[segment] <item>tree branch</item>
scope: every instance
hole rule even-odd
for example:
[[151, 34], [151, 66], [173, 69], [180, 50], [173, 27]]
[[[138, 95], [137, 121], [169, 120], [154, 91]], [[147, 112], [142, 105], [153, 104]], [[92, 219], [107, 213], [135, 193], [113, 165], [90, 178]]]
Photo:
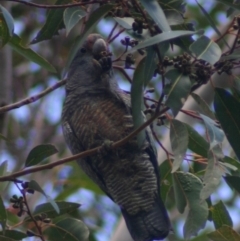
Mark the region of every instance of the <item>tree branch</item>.
[[14, 109], [21, 107], [21, 106], [29, 104], [34, 102], [51, 92], [60, 87], [66, 83], [66, 79], [64, 79], [58, 82], [54, 85], [46, 89], [38, 94], [27, 98], [15, 103], [1, 107], [0, 109], [0, 113], [3, 113], [11, 110]]
[[[101, 150], [102, 146], [97, 147], [80, 153], [60, 160], [52, 163], [47, 164], [34, 167], [20, 171], [13, 173], [12, 174], [0, 177], [0, 181], [15, 181], [16, 178], [25, 175], [43, 170], [50, 169], [59, 165], [70, 162], [74, 160], [86, 157], [97, 153]], [[166, 112], [169, 108], [167, 107], [155, 114], [141, 126], [135, 130], [123, 139], [113, 143], [111, 146], [111, 149], [115, 149], [123, 145], [132, 138], [149, 125], [160, 115], [161, 115]]]

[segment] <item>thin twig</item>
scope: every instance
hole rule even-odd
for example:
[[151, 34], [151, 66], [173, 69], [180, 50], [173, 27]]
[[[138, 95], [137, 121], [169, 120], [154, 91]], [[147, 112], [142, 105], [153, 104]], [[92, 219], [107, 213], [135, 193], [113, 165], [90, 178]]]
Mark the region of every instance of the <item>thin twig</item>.
[[0, 2], [6, 1], [9, 2], [13, 2], [20, 3], [33, 7], [41, 8], [46, 9], [53, 9], [64, 8], [68, 8], [78, 6], [82, 6], [97, 3], [104, 3], [107, 1], [96, 1], [84, 2], [80, 2], [68, 4], [51, 5], [39, 4], [31, 2], [29, 2], [21, 0], [0, 0]]
[[46, 89], [38, 94], [27, 98], [12, 104], [7, 105], [2, 107], [0, 107], [0, 113], [3, 113], [23, 106], [34, 102], [38, 100], [49, 93], [62, 86], [66, 83], [66, 79], [65, 79], [58, 82], [52, 86]]
[[45, 239], [43, 235], [41, 227], [39, 226], [37, 221], [33, 216], [31, 212], [30, 208], [28, 204], [26, 196], [26, 192], [25, 189], [21, 189], [15, 181], [15, 184], [16, 186], [23, 196], [24, 203], [26, 207], [27, 210], [26, 211], [28, 215], [33, 222], [38, 231], [38, 237], [43, 241], [45, 241]]
[[[102, 146], [97, 147], [80, 153], [60, 160], [55, 162], [43, 165], [37, 166], [27, 169], [13, 173], [12, 174], [0, 177], [0, 181], [15, 181], [17, 177], [44, 170], [53, 168], [62, 164], [70, 162], [77, 159], [81, 159], [83, 158], [91, 155], [96, 154], [101, 150]], [[115, 142], [111, 145], [111, 149], [115, 149], [123, 145], [128, 141], [131, 139], [153, 122], [159, 115], [161, 115], [170, 109], [167, 107], [155, 114], [148, 120], [142, 125], [127, 136], [121, 140]]]

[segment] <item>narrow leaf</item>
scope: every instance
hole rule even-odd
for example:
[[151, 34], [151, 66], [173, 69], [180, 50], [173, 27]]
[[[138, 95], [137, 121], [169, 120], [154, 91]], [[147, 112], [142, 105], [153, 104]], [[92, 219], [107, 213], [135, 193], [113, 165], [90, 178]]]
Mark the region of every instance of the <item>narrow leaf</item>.
[[141, 3], [150, 16], [161, 30], [164, 32], [172, 31], [169, 25], [165, 15], [162, 9], [159, 4], [156, 0], [140, 0]]
[[46, 158], [51, 156], [52, 155], [57, 153], [58, 151], [54, 145], [48, 144], [41, 144], [43, 145], [39, 145], [33, 148], [28, 155], [28, 156], [25, 163], [25, 167], [33, 166], [34, 165], [38, 164]]
[[19, 54], [23, 56], [29, 60], [34, 62], [47, 70], [51, 72], [56, 73], [56, 69], [46, 60], [31, 49], [29, 48], [24, 47], [21, 43], [21, 38], [15, 34], [14, 35], [8, 42], [12, 49], [19, 53]]
[[82, 45], [87, 36], [91, 33], [93, 29], [97, 24], [114, 6], [113, 4], [106, 4], [96, 9], [90, 16], [85, 26], [85, 30], [75, 41], [75, 43], [71, 49], [69, 55], [64, 72], [66, 72], [70, 65], [75, 55], [78, 50]]
[[208, 234], [207, 236], [213, 241], [239, 241], [240, 239], [240, 235], [234, 230], [230, 227], [225, 225], [215, 231]]
[[191, 125], [186, 124], [185, 125], [188, 131], [188, 138], [189, 136], [188, 147], [189, 149], [197, 154], [202, 155], [200, 156], [207, 157], [208, 155], [208, 153], [210, 146], [208, 142], [194, 129], [190, 126]]
[[236, 154], [239, 160], [240, 160], [240, 150], [239, 146], [240, 134], [240, 117], [239, 113], [240, 107], [240, 101], [233, 97], [228, 91], [218, 88], [215, 89], [214, 106], [218, 120], [219, 120], [228, 140]]
[[58, 206], [54, 200], [50, 198], [51, 197], [47, 195], [39, 185], [36, 181], [32, 180], [31, 180], [28, 185], [30, 190], [31, 189], [32, 189], [39, 192], [43, 194], [51, 204], [57, 213], [61, 212], [60, 211]]
[[[1, 231], [0, 234], [1, 235], [2, 235], [9, 238], [13, 240], [21, 240], [27, 238], [28, 236], [24, 233], [17, 230], [5, 230], [4, 235]], [[0, 239], [1, 241], [3, 240], [1, 239]]]
[[[8, 161], [3, 161], [0, 165], [0, 177], [6, 175], [7, 175], [7, 171]], [[0, 193], [2, 193], [5, 189], [9, 182], [0, 182]]]
[[129, 51], [129, 52], [133, 52], [139, 49], [140, 49], [157, 44], [158, 44], [165, 41], [173, 39], [184, 36], [189, 35], [193, 35], [197, 33], [193, 31], [179, 30], [175, 30], [177, 31], [164, 32], [162, 33], [149, 38], [148, 38], [140, 43]]
[[186, 153], [188, 145], [188, 132], [186, 126], [181, 122], [177, 120], [173, 119], [171, 122], [170, 131], [170, 139], [173, 152], [174, 156], [174, 160], [173, 164], [172, 173], [176, 171], [181, 165]]
[[219, 201], [219, 202], [211, 207], [210, 210], [212, 214], [213, 224], [214, 222], [215, 229], [217, 229], [223, 226], [223, 225], [227, 225], [231, 227], [233, 226], [232, 220], [228, 212], [228, 211], [222, 201]]
[[196, 102], [200, 107], [204, 115], [205, 115], [212, 119], [215, 119], [215, 116], [206, 102], [198, 95], [194, 93], [191, 93], [191, 95]]
[[[139, 63], [134, 73], [133, 80], [131, 88], [131, 98], [132, 112], [134, 127], [136, 129], [144, 123], [144, 117], [142, 112], [143, 100], [143, 90], [144, 78], [143, 80], [144, 75], [144, 71], [146, 62], [146, 58], [143, 58]], [[137, 136], [138, 143], [139, 147], [141, 147], [145, 139], [145, 132], [143, 129]]]
[[202, 36], [192, 44], [189, 48], [191, 52], [195, 54], [198, 59], [201, 59], [206, 61], [213, 65], [220, 59], [222, 52], [219, 46], [214, 42], [210, 39], [205, 36]]
[[11, 14], [9, 13], [7, 9], [0, 5], [0, 19], [4, 19], [4, 21], [6, 24], [8, 28], [8, 32], [9, 36], [11, 36], [12, 38], [14, 31], [14, 19], [13, 19]]
[[126, 29], [132, 29], [132, 24], [131, 26], [129, 22], [131, 22], [129, 21], [133, 22], [133, 19], [131, 18], [124, 18], [114, 17], [113, 19], [122, 27]]
[[[37, 35], [31, 42], [32, 45], [41, 41], [50, 39], [55, 35], [57, 35], [59, 30], [63, 28], [64, 28], [63, 18], [64, 8], [59, 8], [57, 9], [50, 9], [48, 12], [46, 21], [44, 25], [41, 30], [37, 33]], [[56, 5], [69, 3], [69, 0], [57, 0], [55, 4]]]
[[86, 16], [86, 11], [85, 11], [81, 8], [78, 6], [79, 7], [68, 8], [64, 10], [63, 18], [66, 29], [66, 35], [68, 35], [71, 30], [82, 18]]
[[49, 240], [54, 241], [87, 241], [89, 236], [89, 231], [86, 225], [80, 220], [75, 219], [67, 217], [68, 218], [53, 220], [53, 222], [50, 227], [45, 230], [44, 233], [48, 235]]
[[165, 76], [170, 82], [170, 83], [165, 85], [164, 92], [167, 96], [166, 105], [171, 108], [174, 114], [175, 116], [181, 108], [185, 102], [187, 98], [191, 88], [191, 83], [189, 77], [184, 75], [176, 70], [177, 69], [172, 69], [167, 72]]
[[235, 190], [240, 194], [240, 184], [239, 186], [240, 181], [240, 177], [238, 176], [227, 176], [223, 178], [225, 179], [225, 180], [229, 186]]
[[3, 230], [5, 231], [7, 219], [7, 215], [5, 207], [1, 196], [0, 197], [0, 223], [2, 227]]

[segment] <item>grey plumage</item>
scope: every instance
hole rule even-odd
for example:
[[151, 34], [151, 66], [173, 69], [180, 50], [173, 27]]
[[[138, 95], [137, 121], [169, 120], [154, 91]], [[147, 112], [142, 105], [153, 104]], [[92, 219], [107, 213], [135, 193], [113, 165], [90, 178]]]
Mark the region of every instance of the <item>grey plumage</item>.
[[[102, 145], [106, 140], [117, 141], [125, 137], [133, 131], [133, 123], [131, 114], [130, 97], [118, 88], [117, 82], [113, 79], [113, 72], [107, 56], [102, 58], [101, 52], [107, 52], [107, 44], [99, 34], [90, 34], [82, 47], [76, 55], [70, 67], [66, 88], [66, 98], [63, 109], [62, 116], [62, 123], [64, 136], [67, 143], [73, 154], [75, 154]], [[157, 239], [162, 239], [168, 235], [170, 228], [170, 222], [165, 208], [160, 196], [159, 176], [155, 149], [151, 142], [151, 134], [147, 129], [146, 134], [146, 140], [142, 148], [139, 148], [135, 139], [131, 140], [125, 145], [117, 149], [107, 151], [79, 160], [78, 163], [91, 179], [96, 182], [105, 193], [116, 203], [120, 206], [128, 228], [132, 236], [135, 241], [149, 241]]]

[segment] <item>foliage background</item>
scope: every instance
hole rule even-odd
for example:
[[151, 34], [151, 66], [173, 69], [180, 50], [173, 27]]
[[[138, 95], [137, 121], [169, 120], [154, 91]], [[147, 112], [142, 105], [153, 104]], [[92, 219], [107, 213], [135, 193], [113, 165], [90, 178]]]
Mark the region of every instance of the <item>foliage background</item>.
[[[59, 152], [48, 158], [45, 162], [53, 162], [70, 155], [63, 138], [60, 124], [61, 110], [65, 95], [64, 87], [60, 87], [39, 100], [35, 102], [10, 111], [6, 115], [1, 114], [0, 133], [7, 137], [7, 141], [1, 139], [1, 153], [0, 160], [2, 164], [7, 159], [6, 170], [12, 172], [22, 169], [29, 153], [35, 146], [45, 143], [50, 143], [55, 145]], [[56, 68], [56, 73], [52, 73], [26, 58], [6, 45], [0, 51], [0, 73], [5, 73], [0, 82], [0, 96], [1, 104], [14, 103], [29, 96], [33, 96], [56, 83], [64, 77], [63, 72], [65, 68], [71, 48], [82, 27], [81, 21], [67, 34], [64, 28], [49, 40], [44, 41], [28, 46], [34, 51], [43, 57]], [[101, 191], [77, 166], [74, 161], [50, 170], [45, 170], [22, 177], [21, 180], [36, 180], [44, 191], [54, 199], [76, 202], [82, 205], [77, 211], [67, 215], [82, 219], [88, 226], [91, 234], [89, 240], [109, 240], [112, 235], [120, 217], [119, 208], [109, 200]], [[31, 43], [46, 22], [47, 10], [1, 0], [1, 5], [7, 8], [14, 19], [14, 33], [20, 36], [22, 45], [27, 46]], [[223, 200], [233, 221], [233, 226], [236, 231], [240, 229], [239, 214], [240, 200], [236, 192], [232, 191], [222, 179], [220, 187], [211, 195], [213, 205]], [[220, 2], [232, 3], [232, 1], [198, 1], [209, 14], [221, 33], [226, 29], [234, 14], [227, 18], [230, 12], [229, 7]], [[184, 16], [188, 22], [194, 23], [196, 29], [204, 29], [207, 36], [214, 39], [217, 35], [204, 14], [195, 1], [186, 1], [186, 12]], [[166, 203], [171, 217], [175, 234], [171, 234], [166, 240], [183, 240], [183, 227], [187, 213], [181, 214], [177, 211], [174, 199], [173, 191], [171, 191]], [[1, 183], [1, 196], [8, 211], [9, 225], [14, 226], [19, 220], [10, 207], [9, 199], [15, 194], [20, 195], [14, 183]], [[112, 17], [102, 18], [92, 31], [100, 33], [107, 38], [115, 23]], [[35, 191], [35, 195], [29, 195], [27, 199], [32, 211], [36, 205], [46, 202], [45, 196]], [[124, 48], [119, 41], [129, 34], [123, 33], [114, 40], [110, 46], [114, 56], [118, 56]], [[214, 230], [213, 222], [208, 221], [206, 226], [194, 240], [210, 240], [206, 234]], [[154, 128], [160, 140], [167, 145], [166, 137], [169, 126], [167, 122], [165, 126]], [[121, 72], [115, 71], [120, 87], [126, 90], [130, 90], [130, 85]], [[205, 129], [202, 124], [194, 121], [190, 123], [200, 134], [205, 135]], [[160, 89], [159, 78], [155, 77], [148, 86]], [[228, 144], [224, 144], [224, 154], [232, 155], [232, 151]], [[221, 86], [229, 84], [231, 77], [225, 76], [224, 83], [219, 82]], [[189, 162], [185, 161], [182, 167], [186, 172], [189, 168]], [[176, 55], [180, 52], [177, 47], [170, 55]], [[210, 105], [213, 92], [206, 98]], [[134, 70], [126, 70], [131, 78]], [[164, 159], [164, 154], [160, 148], [160, 159]], [[44, 4], [55, 4], [55, 1], [45, 1]], [[32, 228], [30, 224], [25, 224], [23, 229]], [[230, 45], [233, 41], [230, 36], [227, 41]], [[68, 1], [61, 1], [67, 4]], [[30, 240], [34, 238], [26, 238]]]

